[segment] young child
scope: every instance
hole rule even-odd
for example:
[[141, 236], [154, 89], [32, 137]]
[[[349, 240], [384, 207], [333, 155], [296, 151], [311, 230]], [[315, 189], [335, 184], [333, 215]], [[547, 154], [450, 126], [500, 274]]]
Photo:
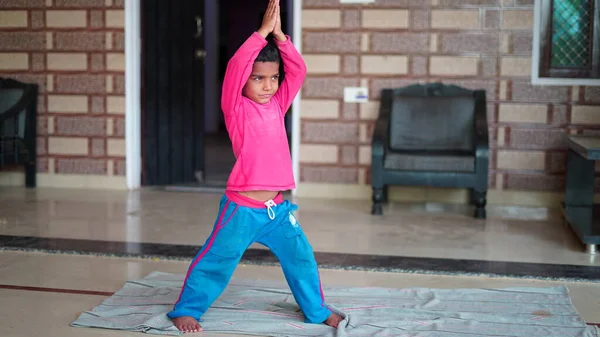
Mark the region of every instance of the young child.
[[[326, 305], [312, 248], [293, 214], [298, 207], [283, 198], [281, 192], [295, 188], [290, 155], [284, 121], [285, 114], [302, 85], [306, 74], [306, 67], [302, 58], [288, 37], [281, 30], [279, 0], [270, 0], [261, 27], [246, 40], [229, 62], [223, 84], [222, 103], [227, 129], [231, 139], [236, 161], [227, 183], [226, 193], [221, 199], [219, 213], [212, 232], [190, 266], [178, 301], [168, 315], [179, 330], [187, 332], [201, 331], [200, 318], [225, 289], [245, 250], [254, 242], [265, 245], [277, 256], [294, 297], [304, 314], [306, 323], [324, 323], [336, 328], [343, 318], [332, 312]], [[280, 83], [279, 65], [283, 61], [285, 77]], [[267, 38], [272, 33], [275, 42], [268, 42]]]

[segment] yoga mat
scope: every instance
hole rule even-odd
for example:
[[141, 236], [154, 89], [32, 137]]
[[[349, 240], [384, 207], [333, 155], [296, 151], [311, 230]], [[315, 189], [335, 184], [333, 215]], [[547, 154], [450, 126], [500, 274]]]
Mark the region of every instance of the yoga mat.
[[[303, 316], [286, 284], [282, 282], [233, 279], [225, 291], [202, 318], [201, 324], [206, 332], [280, 337], [285, 336], [342, 337], [466, 337], [480, 336], [542, 337], [599, 337], [597, 328], [585, 324], [573, 306], [566, 287], [518, 287], [499, 289], [445, 289], [411, 288], [404, 289], [361, 287], [324, 287], [324, 292], [329, 306], [346, 318], [337, 329], [321, 324], [307, 324], [303, 322]], [[75, 327], [113, 329], [160, 335], [182, 335], [166, 315], [178, 297], [185, 275], [154, 272], [140, 280], [129, 281], [116, 293], [91, 310], [83, 313], [71, 324]]]

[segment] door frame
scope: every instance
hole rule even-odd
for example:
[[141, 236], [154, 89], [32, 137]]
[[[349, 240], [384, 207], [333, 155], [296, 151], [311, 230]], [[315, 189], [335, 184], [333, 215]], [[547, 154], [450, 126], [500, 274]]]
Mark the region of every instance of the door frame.
[[[126, 112], [125, 116], [126, 128], [125, 140], [126, 150], [126, 174], [127, 188], [133, 190], [141, 188], [142, 176], [142, 101], [141, 97], [142, 83], [142, 69], [141, 44], [142, 38], [141, 15], [141, 2], [137, 0], [125, 0], [124, 10], [125, 14], [125, 100]], [[292, 104], [292, 138], [291, 151], [294, 177], [298, 186], [299, 180], [300, 130], [301, 100], [301, 92], [299, 92]], [[302, 29], [301, 25], [302, 13], [302, 0], [286, 0], [292, 3], [293, 21], [293, 42], [297, 49], [302, 53]], [[206, 79], [210, 79], [210, 75], [205, 72]], [[296, 194], [297, 188], [292, 191], [292, 195]]]

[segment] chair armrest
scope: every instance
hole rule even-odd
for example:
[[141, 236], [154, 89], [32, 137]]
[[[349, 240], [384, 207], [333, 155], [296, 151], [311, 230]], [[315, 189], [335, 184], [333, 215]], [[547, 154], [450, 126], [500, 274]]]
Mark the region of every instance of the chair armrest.
[[379, 157], [384, 156], [387, 140], [387, 136], [388, 122], [384, 119], [378, 119], [375, 124], [372, 140], [372, 156], [375, 156]]
[[477, 158], [489, 158], [489, 136], [487, 116], [487, 111], [485, 97], [485, 92], [478, 91], [474, 94], [476, 95], [475, 116], [475, 154]]
[[389, 119], [392, 101], [392, 91], [388, 89], [384, 89], [382, 92], [381, 100], [378, 117], [375, 123], [374, 128], [372, 139], [372, 157], [382, 157], [384, 156], [388, 141]]

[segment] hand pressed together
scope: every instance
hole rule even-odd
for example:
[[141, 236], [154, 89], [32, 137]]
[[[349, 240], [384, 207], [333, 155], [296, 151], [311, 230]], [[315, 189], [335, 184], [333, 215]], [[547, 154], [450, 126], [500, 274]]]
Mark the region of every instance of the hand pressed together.
[[270, 0], [267, 9], [263, 18], [262, 24], [258, 31], [259, 34], [265, 38], [272, 33], [275, 38], [280, 41], [284, 41], [287, 39], [281, 27], [280, 0]]

